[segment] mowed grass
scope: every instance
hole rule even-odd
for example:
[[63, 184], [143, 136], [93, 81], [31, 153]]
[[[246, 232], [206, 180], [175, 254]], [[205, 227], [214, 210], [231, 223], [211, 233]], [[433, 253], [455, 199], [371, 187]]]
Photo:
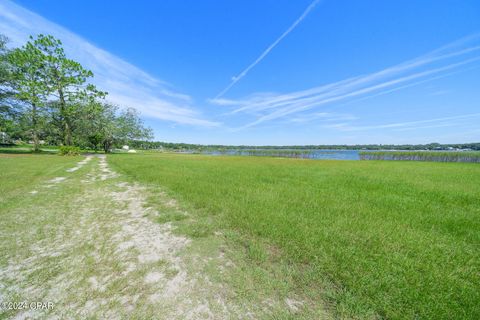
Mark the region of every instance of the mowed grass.
[[[187, 205], [196, 215], [212, 217], [217, 229], [234, 230], [255, 241], [268, 244], [282, 255], [282, 263], [289, 264], [296, 282], [296, 293], [311, 297], [317, 295], [332, 305], [332, 313], [338, 317], [406, 319], [480, 319], [480, 168], [479, 164], [387, 161], [320, 161], [255, 157], [226, 157], [166, 154], [138, 154], [134, 155], [109, 155], [108, 160], [119, 171], [140, 182], [165, 187], [171, 195]], [[259, 247], [258, 259], [265, 256]]]
[[6, 209], [6, 205], [18, 205], [18, 201], [21, 201], [23, 196], [39, 183], [49, 178], [54, 178], [57, 174], [64, 175], [64, 169], [70, 165], [72, 166], [77, 162], [83, 158], [79, 157], [63, 157], [56, 155], [22, 154], [6, 153], [0, 152], [0, 202], [2, 209]]
[[[36, 236], [42, 237], [44, 227], [56, 223], [51, 219], [52, 213], [66, 208], [53, 207], [56, 199], [48, 194], [48, 189], [44, 185], [47, 181], [58, 176], [65, 176], [66, 168], [73, 167], [82, 157], [62, 157], [57, 155], [7, 154], [0, 153], [0, 266], [4, 266], [11, 255], [17, 251], [27, 253], [29, 248], [21, 245], [23, 237], [33, 241], [39, 240]], [[62, 189], [62, 199], [68, 202], [72, 193]], [[46, 213], [40, 210], [40, 206], [50, 207]], [[33, 190], [39, 194], [32, 195]]]

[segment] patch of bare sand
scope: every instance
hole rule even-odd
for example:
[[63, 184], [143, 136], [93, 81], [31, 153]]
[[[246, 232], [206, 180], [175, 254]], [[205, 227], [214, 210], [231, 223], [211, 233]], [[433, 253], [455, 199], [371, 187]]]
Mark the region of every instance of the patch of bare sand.
[[52, 179], [47, 181], [47, 184], [44, 185], [45, 188], [49, 188], [53, 187], [62, 182], [66, 180], [68, 178], [64, 177], [56, 177]]
[[85, 159], [77, 163], [77, 165], [75, 167], [65, 170], [70, 173], [78, 170], [88, 163], [88, 162], [92, 160], [93, 156], [91, 155], [89, 155], [85, 157]]

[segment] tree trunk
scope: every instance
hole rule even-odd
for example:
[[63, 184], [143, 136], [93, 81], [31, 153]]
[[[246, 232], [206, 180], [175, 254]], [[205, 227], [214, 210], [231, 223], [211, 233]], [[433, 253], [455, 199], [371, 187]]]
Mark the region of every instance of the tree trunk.
[[71, 125], [70, 127], [69, 122], [66, 118], [65, 121], [65, 144], [69, 146], [73, 144], [72, 142]]
[[58, 88], [58, 91], [60, 103], [60, 110], [62, 121], [62, 127], [63, 143], [68, 146], [72, 145], [72, 141], [71, 128], [67, 114], [66, 109], [66, 104], [64, 96], [64, 93], [62, 88]]
[[37, 108], [35, 104], [32, 104], [32, 137], [34, 144], [34, 152], [38, 152], [40, 151], [39, 144], [38, 131]]
[[108, 140], [106, 141], [104, 141], [103, 146], [104, 151], [105, 153], [109, 153], [110, 152], [111, 144]]

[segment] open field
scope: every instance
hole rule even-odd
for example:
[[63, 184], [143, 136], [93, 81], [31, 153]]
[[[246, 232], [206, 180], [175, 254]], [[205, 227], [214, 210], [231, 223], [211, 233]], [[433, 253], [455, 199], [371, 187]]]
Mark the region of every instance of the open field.
[[180, 230], [194, 238], [208, 237], [221, 231], [232, 247], [243, 246], [250, 264], [273, 274], [276, 281], [282, 281], [308, 304], [316, 304], [320, 298], [330, 305], [330, 313], [337, 317], [409, 319], [415, 318], [430, 319], [478, 319], [480, 315], [480, 249], [480, 165], [465, 163], [403, 162], [391, 161], [316, 161], [289, 159], [250, 157], [219, 157], [194, 155], [155, 154], [111, 155], [108, 160], [116, 170], [143, 184], [163, 189], [199, 219], [182, 230], [182, 215], [172, 215], [165, 218], [177, 222]]
[[[90, 155], [86, 157], [63, 157], [55, 155], [21, 154], [0, 154], [0, 303], [0, 319], [241, 319], [307, 319], [324, 318], [328, 316], [321, 303], [305, 304], [301, 298], [294, 295], [284, 280], [266, 272], [262, 267], [251, 264], [247, 254], [230, 245], [221, 233], [209, 234], [212, 228], [197, 228], [204, 220], [184, 208], [159, 188], [147, 188], [111, 170], [104, 155]], [[25, 302], [52, 303], [52, 308], [40, 310], [10, 308], [2, 303]], [[277, 274], [287, 275], [288, 268], [277, 269]]]
[[479, 317], [480, 223], [480, 168], [477, 164], [385, 161], [319, 161], [262, 157], [213, 156], [153, 153], [108, 155], [108, 165], [103, 155], [83, 157], [10, 153], [0, 155], [0, 296], [3, 301], [53, 301], [55, 309], [44, 312], [4, 310], [0, 318], [20, 317], [47, 318], [55, 316], [73, 318], [96, 317], [183, 318], [192, 318], [310, 319], [314, 318], [475, 319]]

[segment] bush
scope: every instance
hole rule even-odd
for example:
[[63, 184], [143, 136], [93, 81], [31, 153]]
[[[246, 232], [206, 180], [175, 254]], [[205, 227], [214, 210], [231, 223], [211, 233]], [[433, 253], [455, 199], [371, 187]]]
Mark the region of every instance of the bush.
[[59, 149], [59, 154], [62, 155], [71, 156], [75, 156], [80, 154], [80, 148], [75, 146], [61, 146]]

